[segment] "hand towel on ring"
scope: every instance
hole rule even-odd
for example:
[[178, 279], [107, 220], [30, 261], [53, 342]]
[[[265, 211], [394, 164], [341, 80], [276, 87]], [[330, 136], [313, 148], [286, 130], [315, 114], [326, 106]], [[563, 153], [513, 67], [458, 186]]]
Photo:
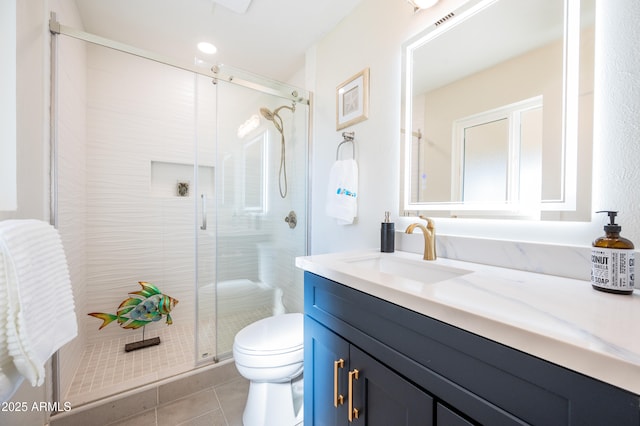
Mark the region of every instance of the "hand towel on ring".
[[326, 206], [325, 210], [327, 215], [336, 219], [338, 224], [343, 225], [352, 224], [357, 214], [358, 178], [358, 169], [357, 162], [351, 158], [347, 160], [339, 160], [334, 163], [330, 172], [328, 185]]

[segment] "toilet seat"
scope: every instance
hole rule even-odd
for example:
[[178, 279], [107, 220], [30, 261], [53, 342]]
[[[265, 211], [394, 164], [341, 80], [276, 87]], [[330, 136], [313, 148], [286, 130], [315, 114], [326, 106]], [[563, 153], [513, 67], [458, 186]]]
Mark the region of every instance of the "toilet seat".
[[289, 348], [285, 348], [269, 350], [255, 350], [246, 348], [241, 346], [240, 344], [234, 343], [234, 351], [242, 354], [248, 356], [277, 356], [281, 355], [285, 356], [288, 354], [294, 353], [298, 351], [303, 350], [303, 344], [296, 345]]
[[299, 363], [303, 362], [303, 323], [302, 314], [296, 313], [292, 314], [285, 314], [266, 318], [258, 321], [246, 327], [237, 334], [234, 341], [233, 350], [234, 358], [237, 365], [252, 368], [272, 368]]
[[262, 319], [244, 328], [235, 336], [234, 345], [236, 348], [247, 354], [253, 353], [258, 354], [279, 354], [294, 351], [303, 347], [303, 323], [302, 314], [297, 313], [279, 315]]
[[245, 354], [236, 349], [234, 352], [234, 359], [237, 366], [255, 369], [274, 369], [291, 365], [298, 364], [302, 367], [303, 357], [303, 350], [301, 347], [299, 350], [273, 355], [272, 356], [266, 355]]

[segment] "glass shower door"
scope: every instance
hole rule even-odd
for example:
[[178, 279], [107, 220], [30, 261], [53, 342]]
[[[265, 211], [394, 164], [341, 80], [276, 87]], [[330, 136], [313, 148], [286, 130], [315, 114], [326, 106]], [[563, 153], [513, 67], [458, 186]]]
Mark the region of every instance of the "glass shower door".
[[[216, 213], [217, 223], [216, 271], [217, 353], [221, 356], [231, 353], [234, 335], [245, 326], [262, 318], [283, 312], [302, 312], [302, 273], [295, 268], [295, 256], [306, 254], [307, 222], [307, 135], [308, 105], [293, 105], [289, 101], [244, 87], [221, 82], [218, 85], [218, 103], [225, 106], [217, 111]], [[278, 126], [261, 114], [261, 108], [272, 113], [282, 106], [278, 114], [282, 121]], [[287, 196], [282, 197], [284, 188]]]
[[[213, 122], [206, 102], [212, 93], [196, 96], [193, 73], [92, 44], [81, 47], [86, 56], [86, 85], [78, 84], [79, 78], [66, 79], [76, 71], [77, 61], [63, 61], [59, 74], [66, 77], [61, 83], [59, 126], [58, 224], [68, 255], [81, 335], [61, 353], [61, 394], [75, 406], [189, 371], [194, 367], [194, 313], [197, 309], [195, 292], [194, 199], [199, 199], [199, 192], [213, 195], [214, 177], [214, 129], [207, 128], [207, 122], [198, 119], [199, 135], [195, 130], [196, 112]], [[138, 329], [125, 329], [116, 321], [100, 330], [102, 322], [88, 313], [116, 314], [122, 302], [141, 290], [140, 281], [152, 283], [163, 293], [179, 301], [170, 313], [172, 320], [165, 316]], [[125, 353], [126, 344], [156, 337], [160, 338], [160, 345]], [[215, 90], [208, 79], [199, 85], [205, 91]], [[215, 242], [200, 238], [199, 245], [215, 247]], [[199, 168], [194, 166], [196, 156], [206, 159]], [[211, 260], [200, 267], [213, 269]], [[204, 146], [197, 138], [213, 141]], [[67, 55], [69, 46], [64, 43], [62, 53]], [[198, 172], [202, 185], [193, 179]]]
[[194, 197], [195, 223], [196, 259], [195, 263], [196, 273], [197, 320], [195, 325], [196, 331], [196, 346], [195, 357], [196, 363], [209, 361], [216, 356], [216, 293], [215, 289], [216, 271], [215, 265], [216, 247], [216, 159], [216, 141], [217, 85], [213, 85], [210, 78], [199, 75], [194, 75], [195, 99], [195, 123], [196, 155], [194, 173], [196, 184], [196, 192]]
[[[58, 147], [53, 154], [59, 170], [53, 186], [58, 194], [57, 222], [65, 245], [80, 325], [80, 336], [60, 351], [59, 385], [62, 397], [77, 406], [188, 372], [196, 365], [230, 354], [234, 336], [243, 327], [260, 318], [282, 312], [302, 312], [302, 272], [294, 267], [294, 257], [306, 253], [307, 148], [308, 106], [301, 103], [295, 108], [282, 98], [264, 93], [292, 93], [267, 80], [246, 79], [245, 83], [253, 89], [231, 83], [231, 77], [220, 77], [214, 86], [211, 78], [191, 69], [157, 61], [119, 47], [95, 44], [60, 45], [61, 68], [51, 75], [60, 76], [59, 85], [53, 83], [59, 112], [56, 120]], [[140, 290], [139, 281], [153, 283], [164, 293], [179, 301], [168, 315], [137, 330], [121, 328], [117, 322], [101, 330], [98, 319], [88, 313], [116, 313], [121, 303]], [[127, 343], [159, 336], [161, 343], [138, 351], [122, 352]], [[288, 189], [285, 199], [279, 193], [283, 138]], [[280, 129], [260, 115], [261, 107], [275, 113], [282, 105]]]

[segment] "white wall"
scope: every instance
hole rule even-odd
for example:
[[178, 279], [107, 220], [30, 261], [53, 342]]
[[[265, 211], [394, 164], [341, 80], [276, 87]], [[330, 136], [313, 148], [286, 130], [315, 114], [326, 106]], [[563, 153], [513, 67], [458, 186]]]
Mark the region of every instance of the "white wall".
[[[315, 67], [310, 73], [316, 77], [311, 89], [314, 93], [312, 192], [312, 253], [318, 253], [364, 247], [379, 247], [380, 225], [386, 210], [397, 216], [398, 208], [400, 125], [401, 43], [420, 29], [417, 23], [443, 14], [446, 6], [460, 1], [443, 1], [431, 13], [413, 14], [412, 8], [405, 2], [391, 2], [384, 0], [365, 0], [312, 50]], [[366, 67], [370, 68], [370, 103], [368, 119], [344, 130], [355, 131], [356, 158], [359, 169], [358, 217], [353, 225], [339, 226], [324, 213], [328, 174], [336, 155], [336, 147], [342, 140], [341, 131], [336, 131], [336, 86]]]
[[[640, 40], [640, 2], [633, 0], [624, 0], [613, 2], [602, 0], [597, 2], [596, 25], [596, 67], [595, 72], [596, 86], [595, 90], [594, 171], [594, 202], [593, 211], [607, 209], [620, 210], [618, 223], [623, 224], [622, 234], [636, 243], [636, 249], [640, 248], [640, 132], [640, 56], [638, 52], [638, 40]], [[601, 218], [595, 221], [599, 224], [604, 220]]]
[[0, 68], [0, 116], [0, 182], [3, 182], [3, 187], [0, 193], [0, 210], [12, 211], [17, 208], [16, 157], [16, 113], [15, 109], [16, 99], [16, 0], [9, 0], [0, 3], [0, 53], [3, 59]]
[[16, 147], [17, 165], [17, 210], [0, 212], [0, 220], [11, 218], [32, 218], [48, 220], [49, 207], [48, 164], [48, 100], [49, 96], [48, 83], [48, 12], [45, 0], [36, 0], [32, 1], [18, 1], [16, 10], [17, 22], [16, 82], [15, 86], [17, 101], [15, 110], [17, 143]]
[[[316, 253], [379, 246], [379, 229], [384, 210], [389, 210], [396, 215], [396, 229], [403, 229], [412, 220], [398, 217], [399, 177], [401, 53], [400, 46], [423, 26], [432, 23], [464, 2], [457, 0], [442, 0], [433, 8], [414, 15], [408, 4], [381, 0], [365, 0], [329, 34], [309, 51], [310, 63], [316, 63], [310, 74], [316, 76], [311, 84], [315, 95], [312, 194], [312, 252]], [[596, 60], [598, 64], [595, 85], [594, 184], [593, 211], [600, 209], [620, 210], [619, 221], [623, 227], [622, 234], [640, 244], [640, 217], [637, 213], [640, 199], [639, 170], [637, 163], [640, 133], [638, 124], [640, 61], [635, 51], [640, 29], [640, 4], [633, 0], [622, 0], [614, 5], [605, 1], [597, 1]], [[326, 184], [340, 134], [335, 129], [335, 88], [344, 80], [367, 66], [371, 68], [370, 118], [346, 130], [356, 131], [356, 154], [359, 165], [359, 216], [355, 225], [339, 226], [324, 214]], [[590, 222], [536, 222], [459, 219], [438, 219], [436, 226], [440, 234], [589, 246], [594, 238], [601, 234], [605, 218], [596, 217]]]
[[[16, 1], [16, 24], [17, 62], [15, 87], [17, 99], [15, 111], [17, 143], [16, 147], [17, 163], [17, 210], [0, 212], [0, 220], [32, 218], [48, 221], [49, 217], [48, 154], [48, 104], [49, 96], [48, 73], [48, 10], [46, 0]], [[23, 383], [14, 396], [11, 401], [32, 403], [51, 400], [51, 367], [47, 364], [47, 377], [44, 385], [34, 388], [28, 383]], [[29, 411], [25, 413], [0, 413], [1, 423], [6, 426], [33, 424], [44, 424], [48, 416], [47, 412]]]

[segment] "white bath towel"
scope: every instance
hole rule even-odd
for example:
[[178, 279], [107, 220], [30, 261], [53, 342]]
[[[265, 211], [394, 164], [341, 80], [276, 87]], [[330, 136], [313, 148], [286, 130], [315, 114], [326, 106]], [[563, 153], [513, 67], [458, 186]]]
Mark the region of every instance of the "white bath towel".
[[55, 351], [74, 338], [77, 334], [77, 323], [69, 274], [65, 255], [60, 237], [56, 229], [47, 223], [36, 220], [8, 220], [0, 222], [0, 292], [7, 295], [0, 300], [0, 326], [4, 340], [0, 339], [0, 357], [0, 364], [3, 368], [0, 383], [6, 389], [0, 389], [0, 394], [6, 394], [8, 386], [18, 387], [16, 383], [19, 379], [8, 364], [8, 358], [19, 374], [23, 376], [34, 386], [40, 386], [45, 380], [45, 364]]
[[357, 215], [358, 179], [358, 167], [355, 160], [351, 159], [347, 160], [339, 160], [334, 163], [330, 172], [327, 193], [327, 200], [325, 209], [328, 216], [336, 218], [338, 224], [345, 225], [352, 223]]
[[0, 254], [0, 303], [3, 305], [0, 305], [0, 401], [8, 401], [25, 378], [18, 372], [8, 351], [8, 344], [6, 334], [7, 313], [4, 307], [5, 301], [8, 299], [7, 288], [4, 278], [6, 276], [5, 257]]

